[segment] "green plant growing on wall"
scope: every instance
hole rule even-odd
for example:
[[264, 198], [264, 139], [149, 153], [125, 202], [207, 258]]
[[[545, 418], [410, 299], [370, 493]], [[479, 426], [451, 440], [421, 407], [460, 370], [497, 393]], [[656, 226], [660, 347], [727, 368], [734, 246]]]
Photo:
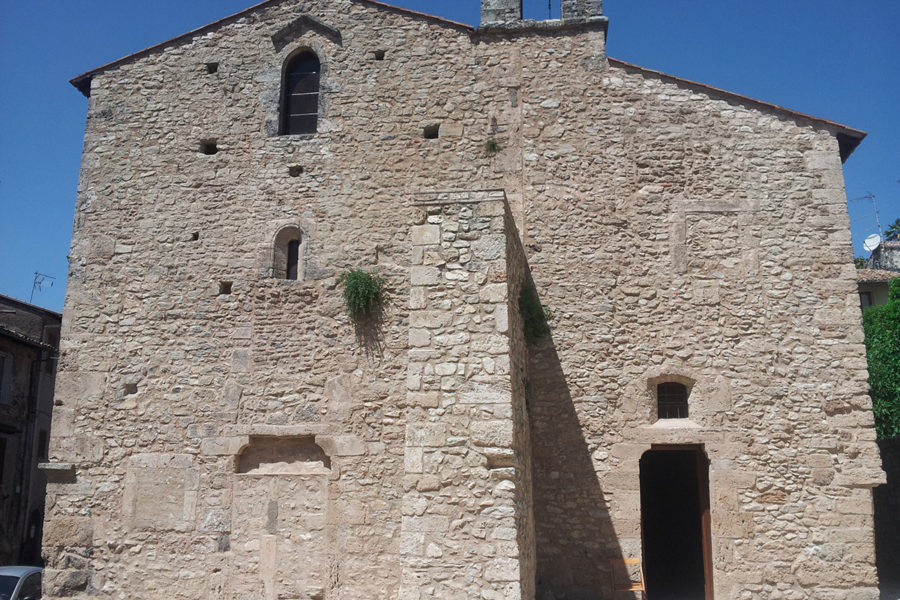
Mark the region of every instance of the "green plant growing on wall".
[[493, 138], [489, 138], [485, 143], [485, 151], [489, 156], [493, 156], [500, 150], [500, 146], [498, 142]]
[[895, 241], [900, 239], [900, 217], [891, 224], [885, 232], [885, 241]]
[[889, 285], [889, 300], [886, 305], [869, 307], [863, 313], [866, 352], [869, 372], [870, 395], [872, 399], [877, 435], [882, 439], [900, 436], [900, 278], [894, 278]]
[[542, 306], [539, 299], [536, 291], [533, 285], [523, 285], [520, 292], [519, 299], [519, 311], [522, 318], [524, 336], [527, 342], [534, 342], [550, 334], [550, 329], [549, 321], [553, 319], [553, 312], [548, 308]]
[[383, 282], [381, 278], [359, 269], [353, 269], [341, 276], [340, 280], [343, 286], [342, 295], [347, 313], [355, 322], [362, 318], [373, 316], [383, 299]]

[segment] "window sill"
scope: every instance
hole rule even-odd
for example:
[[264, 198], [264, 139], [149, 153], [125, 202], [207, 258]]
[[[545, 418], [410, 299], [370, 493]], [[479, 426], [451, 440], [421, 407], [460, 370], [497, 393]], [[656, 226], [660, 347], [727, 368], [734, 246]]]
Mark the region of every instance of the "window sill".
[[701, 425], [690, 419], [684, 418], [677, 419], [660, 419], [646, 427], [653, 429], [702, 429]]

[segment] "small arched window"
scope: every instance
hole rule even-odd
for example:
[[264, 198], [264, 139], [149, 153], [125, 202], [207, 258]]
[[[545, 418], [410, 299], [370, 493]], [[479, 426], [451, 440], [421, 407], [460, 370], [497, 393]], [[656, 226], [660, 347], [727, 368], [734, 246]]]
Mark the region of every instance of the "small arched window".
[[301, 278], [302, 267], [301, 258], [301, 232], [299, 228], [292, 226], [282, 228], [276, 236], [274, 247], [273, 266], [273, 273], [276, 278], [292, 280], [297, 280]]
[[675, 382], [664, 382], [657, 385], [657, 393], [658, 419], [688, 418], [688, 389], [686, 385]]
[[315, 134], [317, 130], [317, 122], [319, 102], [320, 74], [320, 62], [316, 55], [309, 51], [305, 51], [290, 59], [284, 73], [282, 106], [281, 131], [282, 135], [309, 134]]

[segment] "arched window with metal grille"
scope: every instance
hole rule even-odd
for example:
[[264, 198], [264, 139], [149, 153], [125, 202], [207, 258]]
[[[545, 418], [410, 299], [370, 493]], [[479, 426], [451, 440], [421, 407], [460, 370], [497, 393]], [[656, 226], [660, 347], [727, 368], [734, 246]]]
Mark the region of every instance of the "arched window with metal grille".
[[291, 58], [285, 68], [282, 95], [281, 135], [315, 134], [317, 130], [321, 64], [317, 56], [312, 51], [304, 51]]
[[657, 384], [657, 397], [658, 419], [688, 418], [688, 401], [689, 391], [687, 386], [683, 384], [675, 382], [665, 382]]

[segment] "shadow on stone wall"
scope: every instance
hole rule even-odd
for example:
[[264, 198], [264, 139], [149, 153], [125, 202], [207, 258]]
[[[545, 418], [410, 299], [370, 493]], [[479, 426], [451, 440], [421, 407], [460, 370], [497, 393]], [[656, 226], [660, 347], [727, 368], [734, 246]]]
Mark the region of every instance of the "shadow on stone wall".
[[[533, 453], [533, 486], [537, 557], [537, 600], [594, 600], [613, 597], [609, 569], [610, 559], [622, 559], [623, 555], [611, 523], [608, 507], [601, 489], [556, 347], [550, 335], [529, 345], [529, 371], [527, 396], [531, 418]], [[628, 598], [627, 593], [617, 594], [615, 598]], [[624, 575], [615, 577], [617, 582], [623, 581]]]
[[900, 596], [900, 438], [879, 441], [883, 467], [887, 475], [887, 483], [878, 487], [873, 490], [874, 502], [874, 515], [876, 554], [876, 561], [879, 579], [880, 596], [882, 600], [897, 600]]
[[384, 335], [383, 331], [385, 316], [385, 311], [383, 306], [379, 302], [370, 314], [357, 316], [354, 322], [354, 328], [357, 341], [363, 349], [368, 357], [382, 357], [384, 348]]

